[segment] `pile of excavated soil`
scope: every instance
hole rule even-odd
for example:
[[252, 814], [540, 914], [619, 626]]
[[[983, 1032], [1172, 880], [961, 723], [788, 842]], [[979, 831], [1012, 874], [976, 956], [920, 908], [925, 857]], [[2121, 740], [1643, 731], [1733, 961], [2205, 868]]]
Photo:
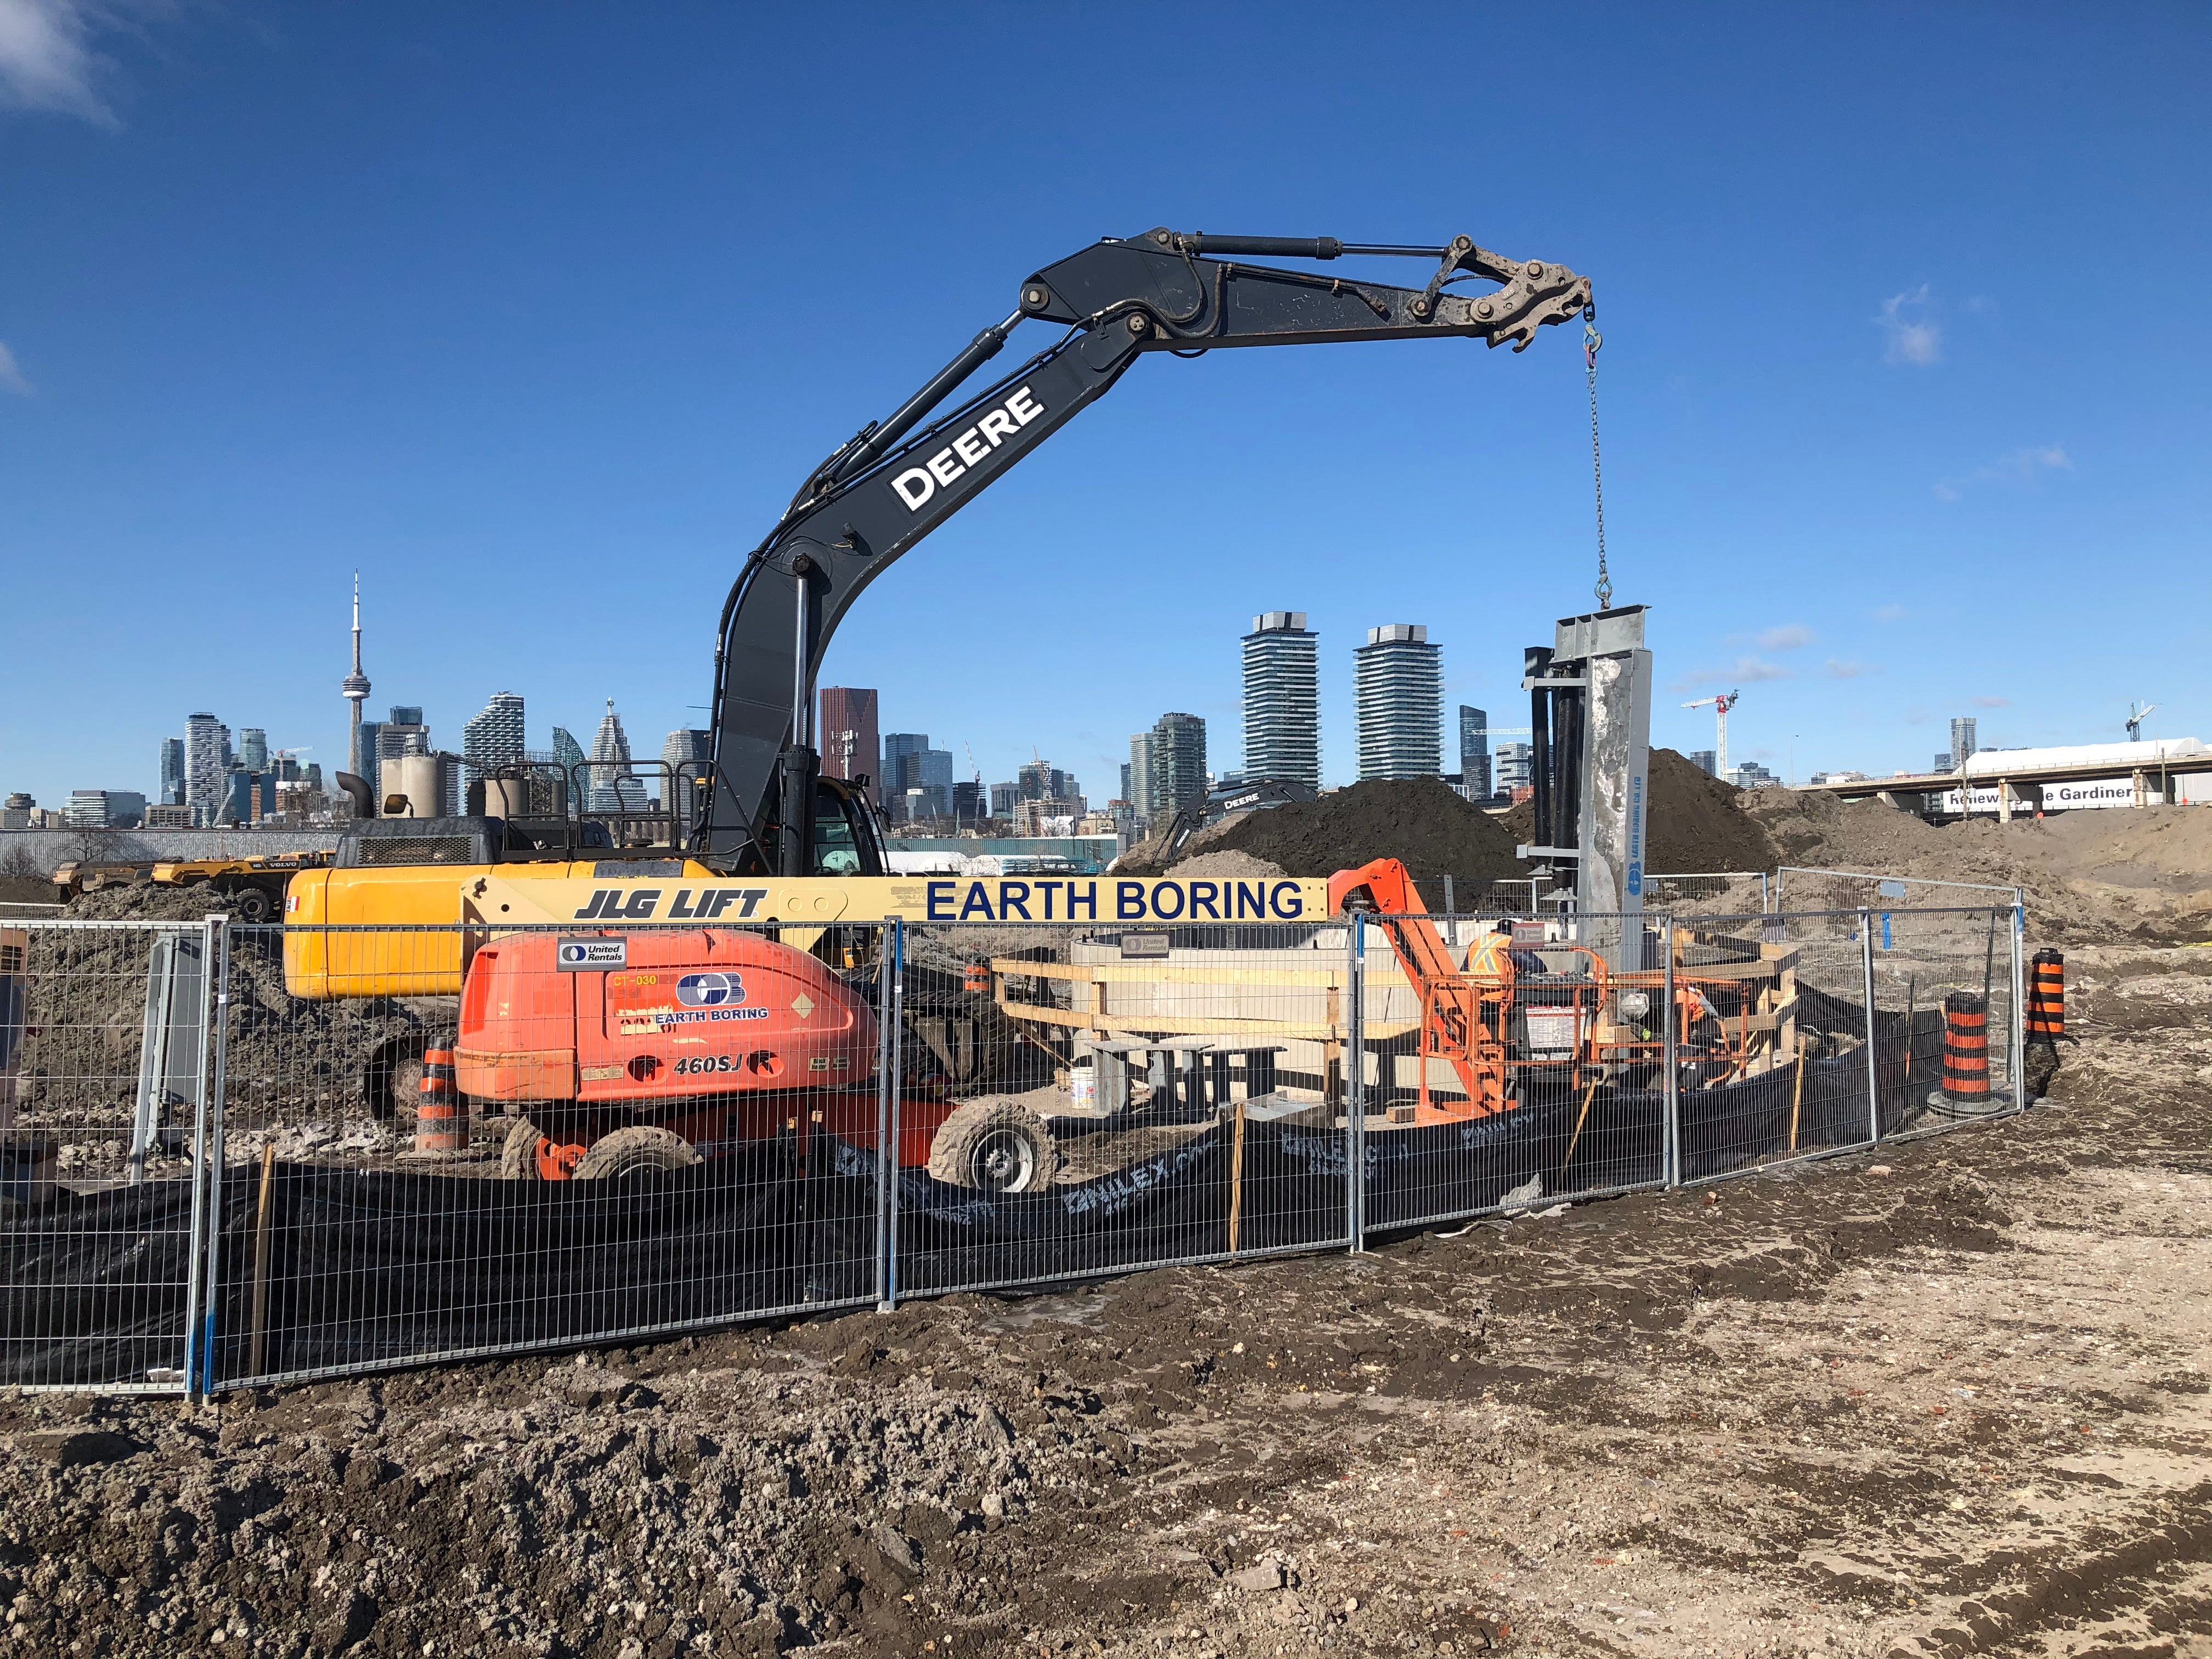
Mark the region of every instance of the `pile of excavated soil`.
[[[1745, 795], [1742, 810], [1765, 830], [1782, 864], [2021, 888], [2033, 928], [2060, 942], [2179, 941], [2212, 939], [2212, 811], [2186, 806], [2079, 811], [2002, 824], [1987, 817], [1937, 826], [1876, 801], [1845, 804], [1825, 794], [1768, 788]], [[1820, 890], [1812, 879], [1784, 876], [1784, 906]], [[1934, 896], [1917, 890], [1913, 901], [1926, 903]]]
[[7, 1514], [0, 1522], [0, 1589], [20, 1653], [421, 1654], [666, 1657], [679, 1652], [768, 1656], [844, 1637], [840, 1651], [914, 1654], [952, 1627], [969, 1652], [972, 1620], [1014, 1600], [999, 1532], [1042, 1503], [1079, 1504], [1129, 1471], [1131, 1443], [1098, 1419], [1099, 1400], [1040, 1363], [1027, 1389], [998, 1387], [1003, 1410], [967, 1376], [890, 1363], [885, 1347], [929, 1318], [920, 1310], [820, 1340], [826, 1325], [665, 1345], [644, 1356], [535, 1360], [228, 1399], [217, 1415], [82, 1399], [0, 1404]]
[[[1241, 853], [1297, 877], [1324, 877], [1387, 856], [1402, 860], [1417, 880], [1446, 876], [1476, 881], [1517, 878], [1527, 872], [1514, 855], [1514, 839], [1497, 821], [1459, 796], [1437, 778], [1364, 781], [1310, 802], [1292, 803], [1241, 816], [1196, 836], [1183, 850], [1191, 857], [1224, 853]], [[1158, 847], [1147, 842], [1116, 862], [1117, 873], [1161, 874]]]
[[[1650, 752], [1648, 771], [1649, 809], [1647, 825], [1646, 870], [1653, 874], [1756, 872], [1772, 868], [1773, 850], [1765, 830], [1744, 811], [1744, 792], [1705, 773], [1674, 750], [1660, 749]], [[1534, 842], [1534, 805], [1523, 801], [1500, 819], [1516, 845]]]
[[1231, 849], [1207, 851], [1182, 860], [1169, 872], [1179, 878], [1204, 878], [1253, 879], [1281, 877], [1287, 873], [1279, 866], [1244, 852]]
[[[152, 929], [31, 930], [25, 1036], [21, 1048], [19, 1091], [24, 1127], [58, 1136], [69, 1175], [112, 1174], [120, 1164], [135, 1108], [149, 971], [156, 935]], [[351, 1127], [356, 1139], [376, 1140], [362, 1089], [363, 1072], [373, 1053], [396, 1037], [415, 1040], [433, 1025], [452, 1024], [453, 999], [401, 1002], [382, 998], [303, 1002], [286, 992], [280, 940], [273, 928], [234, 930], [224, 1063], [228, 1126], [235, 1133], [285, 1126], [330, 1139]], [[142, 884], [82, 896], [68, 908], [70, 920], [197, 921], [225, 907], [210, 893]]]

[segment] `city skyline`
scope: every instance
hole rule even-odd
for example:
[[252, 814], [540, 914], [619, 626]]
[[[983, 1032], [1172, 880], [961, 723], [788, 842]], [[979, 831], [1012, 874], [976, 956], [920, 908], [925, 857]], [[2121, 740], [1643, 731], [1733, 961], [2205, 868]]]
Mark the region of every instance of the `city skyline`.
[[[1441, 648], [1421, 623], [1371, 626], [1353, 652], [1362, 776], [1444, 775], [1444, 687]], [[234, 751], [228, 726], [204, 710], [188, 716], [185, 738], [161, 739], [155, 787], [135, 791], [121, 781], [73, 784], [64, 800], [117, 792], [161, 805], [179, 793], [198, 822], [236, 810], [239, 770], [274, 781], [271, 756], [285, 756], [295, 777], [306, 747], [271, 749], [264, 727], [241, 727]], [[1303, 733], [1299, 719], [1321, 703], [1308, 690], [1318, 675], [1317, 631], [1307, 629], [1307, 611], [1259, 612], [1242, 638], [1242, 714], [1247, 738], [1256, 711], [1276, 752], [1297, 756], [1304, 737], [1319, 748], [1319, 718]], [[1119, 796], [1139, 819], [1153, 816], [1161, 764], [1188, 775], [1195, 752], [1198, 777], [1293, 775], [1262, 766], [1207, 766], [1204, 717], [1178, 713], [1131, 737], [1129, 762], [1099, 757], [1127, 781]], [[951, 750], [931, 749], [926, 734], [890, 733], [881, 739], [880, 770], [871, 793], [900, 786], [879, 801], [890, 823], [952, 815], [955, 799]], [[447, 811], [459, 811], [469, 770], [543, 755], [567, 765], [584, 763], [580, 744], [556, 724], [546, 750], [527, 749], [524, 696], [500, 690], [464, 726], [463, 768], [455, 768]], [[386, 722], [360, 720], [369, 684], [363, 673], [359, 573], [356, 573], [350, 633], [353, 671], [341, 684], [356, 743], [366, 744], [372, 798], [380, 799], [380, 763], [404, 754], [436, 752], [422, 705], [393, 705]], [[1459, 705], [1456, 762], [1465, 790], [1508, 792], [1507, 773], [1522, 770], [1523, 746], [1502, 743], [1486, 757], [1487, 715], [1479, 706]], [[818, 694], [826, 774], [846, 776], [830, 747], [830, 719], [877, 725], [880, 689], [824, 686]], [[639, 810], [656, 784], [633, 778], [617, 786], [592, 781], [585, 793], [595, 811]], [[610, 697], [590, 757], [593, 762], [630, 763], [627, 735]], [[1950, 716], [1951, 749], [1933, 757], [1932, 770], [1954, 769], [1978, 750], [1978, 716]], [[660, 760], [710, 759], [710, 731], [689, 726], [671, 729], [662, 744]], [[1151, 748], [1170, 720], [1196, 738], [1157, 753]], [[1780, 776], [1753, 757], [1729, 772], [1770, 783]], [[994, 801], [1006, 783], [963, 782], [969, 797]], [[1686, 745], [1681, 751], [1710, 772], [1709, 752]], [[1433, 734], [1425, 714], [1431, 685], [1437, 691]], [[1035, 799], [1026, 789], [1010, 792], [1010, 799]], [[859, 730], [840, 734], [857, 748]], [[1015, 771], [1024, 780], [1034, 769], [1024, 763]]]

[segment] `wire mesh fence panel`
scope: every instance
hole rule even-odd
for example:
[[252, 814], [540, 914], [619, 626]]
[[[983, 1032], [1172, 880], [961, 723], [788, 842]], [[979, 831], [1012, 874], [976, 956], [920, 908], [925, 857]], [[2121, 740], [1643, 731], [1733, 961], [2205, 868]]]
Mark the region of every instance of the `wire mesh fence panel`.
[[1647, 912], [1679, 915], [1735, 916], [1767, 910], [1771, 880], [1765, 872], [1655, 874], [1647, 872], [1643, 878], [1643, 902]]
[[1348, 929], [1341, 923], [1133, 927], [1124, 925], [933, 925], [906, 928], [897, 1110], [900, 1165], [892, 1209], [894, 1295], [1037, 1283], [1135, 1267], [1346, 1244], [1351, 1237], [1346, 1182], [1353, 1037]]
[[882, 1139], [879, 1024], [885, 987], [881, 927], [771, 928], [710, 927], [234, 929], [218, 1183], [225, 1224], [210, 1246], [210, 1355], [216, 1386], [669, 1333], [776, 1312], [871, 1302], [878, 1292], [877, 1148]]
[[197, 923], [0, 921], [0, 1384], [178, 1391], [189, 1378], [201, 1185], [195, 1178], [210, 1087], [207, 1036], [214, 927]]
[[1426, 877], [1413, 872], [1421, 894], [1443, 915], [1463, 916], [1535, 914], [1553, 884], [1549, 877], [1504, 878], [1451, 876]]
[[1530, 915], [1503, 916], [1371, 916], [1365, 921], [1369, 963], [1364, 977], [1364, 1217], [1370, 1229], [1414, 1224], [1656, 1183], [1664, 1179], [1663, 970], [1650, 969], [1649, 919]]
[[1772, 908], [1802, 914], [1826, 913], [1841, 927], [1858, 909], [1892, 910], [1962, 908], [2009, 903], [2018, 890], [2012, 887], [1869, 872], [1784, 866], [1772, 876]]
[[1935, 1130], [2015, 1109], [2015, 1022], [2014, 911], [2003, 908], [1869, 912], [1869, 932], [1881, 1043], [1884, 1134]]
[[1856, 912], [1839, 917], [1818, 913], [1678, 919], [1674, 934], [1682, 1179], [1694, 1182], [1873, 1139], [1872, 1098], [1868, 1083], [1864, 950]]

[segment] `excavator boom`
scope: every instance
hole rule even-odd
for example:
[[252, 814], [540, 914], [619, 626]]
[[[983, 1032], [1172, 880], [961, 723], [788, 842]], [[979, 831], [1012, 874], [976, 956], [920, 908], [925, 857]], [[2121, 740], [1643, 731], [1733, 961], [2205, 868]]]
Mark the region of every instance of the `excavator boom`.
[[[889, 565], [1110, 388], [1140, 356], [1164, 351], [1186, 356], [1222, 348], [1455, 337], [1524, 349], [1540, 327], [1571, 319], [1591, 303], [1589, 280], [1556, 264], [1508, 260], [1461, 237], [1441, 248], [1345, 244], [1332, 239], [1273, 239], [1188, 234], [1159, 228], [1127, 240], [1105, 240], [1036, 272], [1021, 284], [1016, 311], [983, 332], [885, 421], [865, 428], [821, 465], [738, 574], [720, 619], [714, 705], [714, 791], [699, 851], [730, 857], [776, 824], [764, 854], [777, 873], [808, 873], [817, 762], [809, 713], [817, 671], [837, 626], [860, 594]], [[1330, 261], [1345, 255], [1413, 257], [1435, 261], [1424, 289], [1241, 263], [1244, 254]], [[935, 412], [999, 351], [1023, 319], [1065, 325], [1060, 339], [940, 416]], [[1457, 287], [1473, 278], [1489, 285], [1473, 292]]]

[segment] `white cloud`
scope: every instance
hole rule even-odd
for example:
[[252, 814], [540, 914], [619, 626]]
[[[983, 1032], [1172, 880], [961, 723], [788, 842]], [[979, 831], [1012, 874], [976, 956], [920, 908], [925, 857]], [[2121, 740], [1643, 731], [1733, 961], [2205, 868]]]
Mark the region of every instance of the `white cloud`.
[[1874, 620], [1887, 623], [1897, 622], [1905, 619], [1909, 613], [1902, 604], [1891, 603], [1881, 605], [1871, 613]]
[[1981, 708], [1999, 708], [2012, 707], [2012, 702], [2009, 698], [1993, 696], [1978, 696], [1972, 700], [1975, 707]]
[[1959, 477], [1937, 481], [1932, 490], [1940, 501], [1957, 501], [1968, 489], [1991, 483], [2019, 485], [2028, 483], [2045, 472], [2072, 471], [2072, 462], [2063, 447], [2054, 445], [2028, 446], [2010, 453], [1990, 464]]
[[1928, 313], [1931, 306], [1929, 288], [1924, 285], [1894, 295], [1884, 301], [1877, 321], [1886, 333], [1886, 361], [1927, 366], [1941, 360], [1942, 330]]
[[1832, 658], [1827, 659], [1821, 672], [1824, 678], [1833, 679], [1851, 679], [1862, 677], [1870, 671], [1866, 665], [1856, 661]]
[[101, 125], [115, 125], [115, 118], [93, 85], [99, 62], [89, 48], [89, 36], [100, 14], [84, 0], [0, 0], [0, 105], [71, 114]]
[[1709, 685], [1730, 687], [1789, 678], [1791, 671], [1754, 656], [1739, 656], [1728, 668], [1699, 668], [1672, 683], [1670, 689], [1678, 691], [1692, 690]]
[[1811, 642], [1816, 635], [1809, 627], [1800, 623], [1793, 623], [1766, 629], [1759, 636], [1759, 644], [1763, 650], [1781, 651], [1801, 647]]
[[12, 353], [4, 343], [0, 343], [0, 390], [25, 397], [33, 396], [33, 387], [23, 374]]

